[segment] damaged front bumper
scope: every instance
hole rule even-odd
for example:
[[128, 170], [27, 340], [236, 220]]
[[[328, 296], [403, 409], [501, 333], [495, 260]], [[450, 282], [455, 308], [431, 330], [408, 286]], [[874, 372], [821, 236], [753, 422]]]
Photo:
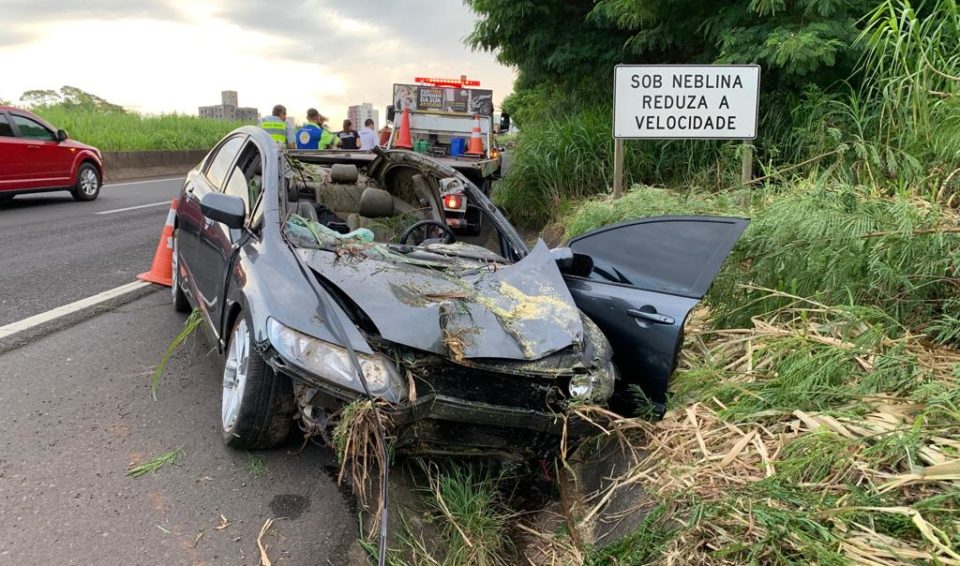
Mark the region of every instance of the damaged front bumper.
[[590, 425], [578, 418], [561, 414], [469, 401], [441, 394], [431, 394], [403, 404], [388, 412], [397, 428], [396, 450], [401, 453], [442, 456], [492, 456], [514, 460], [525, 460], [557, 450], [565, 426], [568, 438], [581, 438], [590, 433]]
[[[396, 453], [414, 455], [494, 457], [511, 460], [526, 460], [556, 451], [564, 433], [571, 443], [594, 432], [591, 425], [573, 415], [566, 415], [560, 410], [530, 408], [530, 401], [539, 396], [534, 387], [528, 385], [529, 391], [518, 392], [499, 391], [496, 398], [518, 402], [525, 394], [528, 407], [514, 406], [466, 399], [453, 395], [435, 392], [420, 395], [414, 400], [391, 404], [382, 411], [388, 416]], [[296, 398], [304, 421], [320, 427], [331, 427], [330, 415], [336, 413], [343, 405], [359, 398], [356, 392], [318, 378], [296, 366], [287, 363], [268, 346], [262, 354], [273, 370], [292, 379]]]

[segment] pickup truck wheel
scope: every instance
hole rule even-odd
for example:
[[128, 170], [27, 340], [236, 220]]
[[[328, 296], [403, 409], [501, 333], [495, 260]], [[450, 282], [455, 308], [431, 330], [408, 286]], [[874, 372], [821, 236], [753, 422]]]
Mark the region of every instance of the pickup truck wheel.
[[172, 290], [172, 301], [176, 311], [182, 313], [188, 313], [192, 311], [191, 306], [183, 290], [182, 283], [180, 279], [179, 266], [179, 230], [175, 228], [173, 236], [173, 248], [171, 256]]
[[101, 178], [96, 168], [91, 163], [83, 163], [79, 167], [75, 184], [71, 192], [73, 197], [79, 201], [91, 201], [96, 199], [99, 193], [101, 186]]
[[252, 325], [243, 312], [237, 318], [230, 335], [223, 373], [221, 417], [221, 426], [224, 443], [231, 447], [245, 449], [261, 449], [273, 447], [286, 441], [294, 423], [295, 406], [291, 380], [286, 376], [273, 372], [256, 350], [253, 343]]

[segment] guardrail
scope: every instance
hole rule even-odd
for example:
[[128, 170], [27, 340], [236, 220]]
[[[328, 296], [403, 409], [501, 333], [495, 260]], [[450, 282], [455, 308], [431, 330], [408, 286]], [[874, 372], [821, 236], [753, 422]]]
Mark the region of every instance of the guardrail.
[[104, 172], [105, 180], [112, 181], [149, 177], [184, 174], [197, 165], [210, 150], [180, 150], [176, 151], [141, 151], [103, 152]]

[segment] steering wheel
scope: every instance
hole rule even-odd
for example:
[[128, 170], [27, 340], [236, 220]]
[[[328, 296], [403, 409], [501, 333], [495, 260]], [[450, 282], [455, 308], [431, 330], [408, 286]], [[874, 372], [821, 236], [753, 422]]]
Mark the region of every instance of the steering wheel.
[[399, 244], [405, 244], [412, 235], [419, 231], [423, 233], [420, 242], [421, 244], [428, 240], [428, 227], [432, 226], [439, 229], [444, 234], [443, 243], [450, 244], [456, 241], [455, 235], [447, 224], [434, 219], [420, 220], [404, 230], [399, 239]]

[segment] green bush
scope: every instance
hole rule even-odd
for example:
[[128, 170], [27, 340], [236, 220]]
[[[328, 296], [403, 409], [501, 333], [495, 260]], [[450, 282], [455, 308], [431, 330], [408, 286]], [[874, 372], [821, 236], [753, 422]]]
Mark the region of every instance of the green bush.
[[[750, 211], [754, 220], [737, 247], [735, 264], [740, 268], [733, 278], [761, 287], [780, 290], [828, 304], [852, 304], [876, 306], [906, 327], [919, 327], [941, 314], [946, 300], [957, 295], [955, 266], [960, 265], [960, 234], [941, 231], [951, 222], [950, 215], [934, 202], [904, 195], [889, 197], [877, 196], [853, 187], [824, 188], [813, 184], [800, 184], [762, 201]], [[754, 300], [755, 295], [729, 284], [719, 287], [714, 296], [720, 323], [745, 324], [752, 315], [767, 312], [779, 306], [776, 300]]]
[[[613, 148], [611, 107], [598, 105], [571, 114], [558, 112], [555, 118], [546, 118], [535, 126], [523, 131], [514, 152], [513, 162], [507, 174], [496, 189], [494, 200], [519, 224], [541, 226], [555, 216], [565, 202], [610, 192], [613, 172]], [[688, 184], [692, 186], [718, 188], [730, 186], [739, 179], [739, 162], [736, 157], [738, 143], [715, 143], [700, 141], [640, 142], [630, 141], [625, 143], [624, 163], [625, 183], [668, 184]], [[720, 166], [725, 162], [735, 166]]]
[[145, 116], [134, 113], [120, 112], [108, 112], [90, 109], [66, 108], [60, 105], [33, 108], [34, 112], [58, 128], [66, 130], [72, 139], [92, 145], [104, 151], [180, 150], [209, 149], [225, 135], [234, 129], [249, 123], [237, 121], [223, 121], [176, 114], [153, 116]]
[[850, 186], [825, 186], [807, 181], [774, 189], [707, 194], [693, 190], [682, 192], [638, 186], [618, 200], [602, 198], [584, 202], [570, 218], [566, 228], [568, 238], [604, 225], [638, 217], [678, 214], [746, 215], [753, 219], [707, 299], [714, 308], [717, 325], [737, 327], [750, 324], [750, 317], [780, 309], [787, 299], [747, 289], [744, 284], [811, 298], [825, 304], [846, 304], [877, 308], [901, 327], [923, 330], [942, 342], [957, 343], [960, 332], [956, 310], [957, 283], [956, 266], [960, 265], [960, 234], [943, 230], [955, 227], [954, 213], [944, 210], [934, 201], [903, 195], [881, 196]]

